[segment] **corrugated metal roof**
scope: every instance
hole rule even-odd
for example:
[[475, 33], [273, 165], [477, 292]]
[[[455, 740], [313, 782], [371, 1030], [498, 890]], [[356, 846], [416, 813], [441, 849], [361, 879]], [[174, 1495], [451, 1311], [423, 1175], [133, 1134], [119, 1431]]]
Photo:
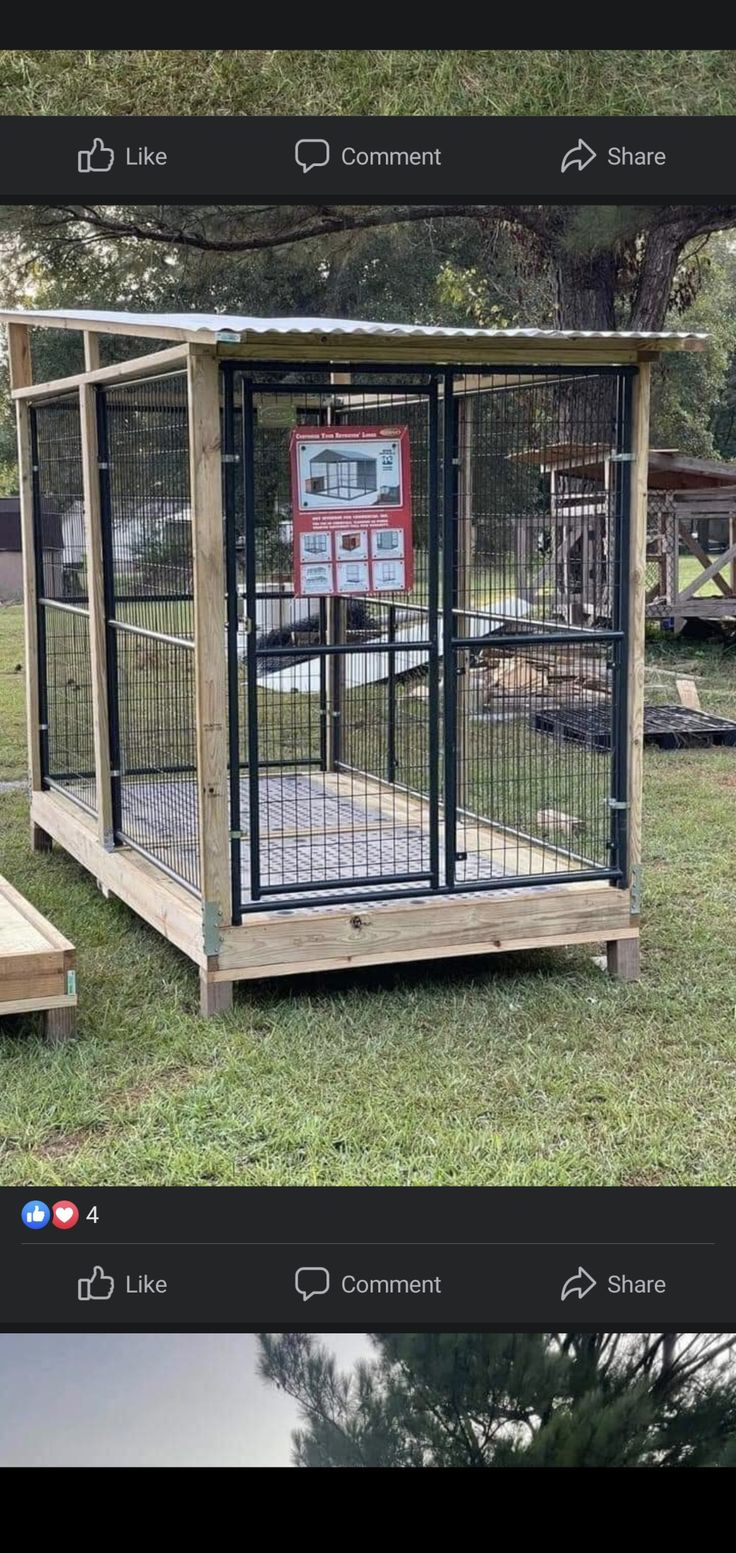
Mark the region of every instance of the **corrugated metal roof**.
[[398, 339], [471, 341], [476, 340], [542, 343], [585, 341], [618, 342], [631, 346], [657, 344], [662, 348], [690, 346], [696, 348], [709, 337], [705, 334], [670, 331], [596, 331], [529, 328], [480, 328], [311, 317], [256, 317], [245, 315], [195, 313], [145, 313], [59, 309], [0, 313], [3, 320], [76, 327], [95, 326], [103, 332], [106, 324], [121, 332], [155, 334], [160, 329], [162, 337], [215, 341], [224, 338], [243, 343], [251, 336], [294, 336], [351, 337], [368, 335], [389, 341]]

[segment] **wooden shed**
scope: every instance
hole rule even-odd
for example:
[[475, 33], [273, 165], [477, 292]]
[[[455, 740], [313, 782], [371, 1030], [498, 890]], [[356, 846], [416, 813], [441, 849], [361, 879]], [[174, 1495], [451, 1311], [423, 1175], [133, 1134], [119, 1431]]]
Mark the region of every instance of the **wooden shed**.
[[[725, 461], [689, 456], [676, 449], [649, 449], [647, 483], [647, 562], [645, 606], [648, 619], [671, 622], [677, 632], [689, 618], [715, 620], [736, 616], [736, 465]], [[550, 563], [573, 571], [581, 565], [592, 564], [606, 540], [605, 519], [611, 457], [615, 458], [615, 448], [568, 443], [547, 450], [541, 470], [550, 483]], [[693, 556], [699, 567], [689, 577], [680, 563]], [[577, 613], [572, 588], [568, 595], [569, 613]], [[518, 533], [522, 548], [526, 538], [523, 526]], [[523, 457], [538, 460], [536, 449]], [[601, 599], [598, 606], [604, 611], [608, 601]]]
[[[65, 312], [5, 312], [18, 423], [24, 553], [31, 814], [35, 846], [60, 843], [109, 890], [186, 953], [200, 969], [203, 1013], [229, 1007], [235, 981], [318, 970], [601, 941], [614, 975], [638, 974], [643, 663], [649, 378], [655, 352], [704, 348], [703, 335], [463, 329], [316, 319]], [[604, 544], [580, 581], [582, 621], [572, 619], [558, 569], [530, 601], [519, 567], [518, 527], [542, 537], [549, 528], [549, 491], [521, 451], [592, 444], [612, 449], [600, 512]], [[383, 507], [381, 476], [350, 480], [349, 507], [315, 518], [297, 508], [290, 455], [301, 439], [330, 448], [347, 439], [368, 459], [400, 444], [409, 459]], [[32, 381], [32, 339], [35, 328], [81, 331], [86, 370], [53, 383]], [[65, 585], [42, 567], [47, 513], [81, 543]], [[573, 702], [596, 705], [597, 739], [556, 737], [547, 713]], [[100, 366], [100, 336], [141, 342], [131, 360]]]

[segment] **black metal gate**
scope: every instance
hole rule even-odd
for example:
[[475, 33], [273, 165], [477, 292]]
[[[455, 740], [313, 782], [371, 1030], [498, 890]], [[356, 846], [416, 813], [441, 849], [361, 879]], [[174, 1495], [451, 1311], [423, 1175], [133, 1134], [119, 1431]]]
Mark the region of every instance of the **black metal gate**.
[[[313, 367], [228, 363], [223, 372], [233, 901], [235, 921], [251, 910], [345, 903], [599, 879], [623, 883], [626, 833], [626, 678], [632, 369], [513, 369], [346, 368], [336, 379]], [[299, 600], [294, 593], [288, 435], [295, 425], [408, 425], [411, 451], [415, 577], [411, 595], [388, 593]], [[570, 702], [596, 711], [596, 738], [569, 737], [569, 723], [555, 716]]]

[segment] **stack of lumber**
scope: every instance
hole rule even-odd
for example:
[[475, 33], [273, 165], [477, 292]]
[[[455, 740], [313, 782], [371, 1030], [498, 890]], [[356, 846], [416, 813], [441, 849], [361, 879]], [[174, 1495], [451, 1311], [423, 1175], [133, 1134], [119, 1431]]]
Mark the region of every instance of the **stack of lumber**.
[[583, 650], [562, 645], [519, 648], [504, 652], [503, 645], [484, 648], [480, 654], [481, 666], [476, 672], [479, 683], [478, 701], [490, 708], [501, 703], [510, 709], [517, 702], [521, 708], [563, 700], [567, 703], [579, 699], [586, 702], [601, 700], [610, 694], [611, 680], [606, 663], [598, 656], [586, 655]]

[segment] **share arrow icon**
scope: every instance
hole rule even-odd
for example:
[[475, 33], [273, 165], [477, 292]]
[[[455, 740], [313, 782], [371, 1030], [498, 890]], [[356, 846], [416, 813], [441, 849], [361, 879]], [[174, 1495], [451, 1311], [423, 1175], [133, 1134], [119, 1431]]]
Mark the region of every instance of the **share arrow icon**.
[[581, 172], [596, 158], [597, 154], [581, 137], [575, 146], [569, 149], [563, 157], [561, 165], [561, 172], [565, 174], [571, 167], [576, 167]]
[[596, 1280], [580, 1265], [576, 1273], [567, 1279], [563, 1286], [561, 1293], [561, 1300], [564, 1301], [569, 1295], [576, 1294], [581, 1301], [596, 1285]]

